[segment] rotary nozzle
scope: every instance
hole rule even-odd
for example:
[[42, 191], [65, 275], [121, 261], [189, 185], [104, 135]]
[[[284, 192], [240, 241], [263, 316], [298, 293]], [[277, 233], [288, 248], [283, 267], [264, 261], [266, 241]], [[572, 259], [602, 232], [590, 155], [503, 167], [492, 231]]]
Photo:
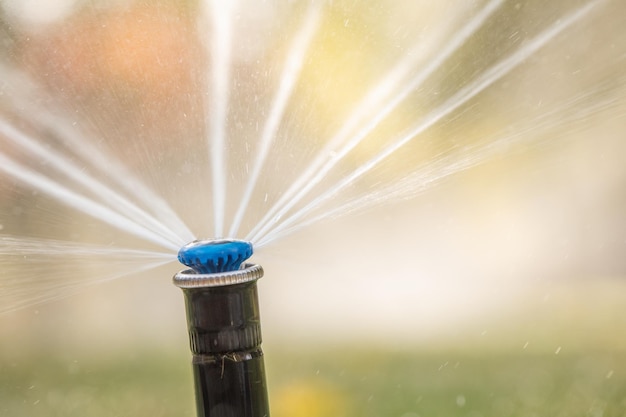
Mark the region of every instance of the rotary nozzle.
[[218, 239], [210, 240], [196, 240], [182, 247], [178, 253], [178, 260], [198, 273], [203, 274], [208, 274], [238, 270], [243, 262], [251, 256], [253, 252], [253, 248], [250, 242], [240, 240]]

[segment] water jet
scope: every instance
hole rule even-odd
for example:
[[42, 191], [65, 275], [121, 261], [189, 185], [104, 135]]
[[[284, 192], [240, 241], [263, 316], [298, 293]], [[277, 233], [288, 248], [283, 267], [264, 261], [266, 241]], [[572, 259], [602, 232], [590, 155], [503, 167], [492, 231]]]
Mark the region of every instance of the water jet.
[[182, 289], [185, 297], [195, 388], [197, 413], [198, 417], [260, 417], [269, 416], [269, 411], [261, 337], [257, 282], [263, 275], [263, 269], [258, 265], [244, 262], [252, 255], [253, 249], [249, 241], [216, 239], [195, 241], [180, 249], [178, 259], [189, 268], [176, 274], [173, 280], [175, 285]]

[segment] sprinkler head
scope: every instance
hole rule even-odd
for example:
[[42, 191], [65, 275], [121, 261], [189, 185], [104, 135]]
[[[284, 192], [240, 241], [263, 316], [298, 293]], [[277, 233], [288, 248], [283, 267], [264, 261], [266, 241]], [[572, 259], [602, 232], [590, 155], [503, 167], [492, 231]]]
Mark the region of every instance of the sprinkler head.
[[197, 417], [268, 417], [269, 411], [262, 344], [257, 284], [257, 280], [263, 276], [263, 270], [258, 264], [242, 264], [253, 252], [252, 243], [244, 241], [215, 239], [191, 242], [180, 249], [177, 259], [190, 268], [175, 274], [173, 283], [182, 289], [185, 300], [196, 395]]
[[211, 239], [209, 240], [196, 240], [182, 247], [178, 253], [178, 260], [183, 264], [200, 274], [210, 274], [233, 271], [239, 270], [242, 263], [251, 256], [253, 252], [253, 248], [250, 242], [239, 240], [217, 239]]

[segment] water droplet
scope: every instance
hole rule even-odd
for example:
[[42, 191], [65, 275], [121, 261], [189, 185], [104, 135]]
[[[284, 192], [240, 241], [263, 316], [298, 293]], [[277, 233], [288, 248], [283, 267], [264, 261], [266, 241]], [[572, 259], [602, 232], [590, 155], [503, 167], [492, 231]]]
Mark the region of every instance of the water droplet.
[[464, 407], [466, 403], [466, 397], [465, 399], [464, 395], [457, 395], [456, 400], [456, 402], [457, 406], [462, 407]]
[[559, 354], [561, 350], [561, 346], [560, 346], [556, 349], [555, 354]]
[[79, 364], [77, 360], [75, 360], [70, 364], [68, 366], [68, 373], [71, 375], [76, 375], [80, 373], [81, 369]]

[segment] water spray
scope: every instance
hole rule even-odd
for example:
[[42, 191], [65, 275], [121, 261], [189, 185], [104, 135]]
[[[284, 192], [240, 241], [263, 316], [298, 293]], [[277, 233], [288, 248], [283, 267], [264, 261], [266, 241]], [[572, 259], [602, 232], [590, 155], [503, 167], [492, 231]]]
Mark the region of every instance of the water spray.
[[244, 240], [212, 240], [194, 241], [181, 248], [178, 254], [179, 261], [190, 268], [174, 275], [174, 284], [182, 289], [185, 297], [188, 327], [190, 340], [198, 417], [269, 417], [269, 410], [261, 337], [257, 282], [263, 275], [263, 269], [258, 265], [244, 262], [253, 254], [252, 244]]

